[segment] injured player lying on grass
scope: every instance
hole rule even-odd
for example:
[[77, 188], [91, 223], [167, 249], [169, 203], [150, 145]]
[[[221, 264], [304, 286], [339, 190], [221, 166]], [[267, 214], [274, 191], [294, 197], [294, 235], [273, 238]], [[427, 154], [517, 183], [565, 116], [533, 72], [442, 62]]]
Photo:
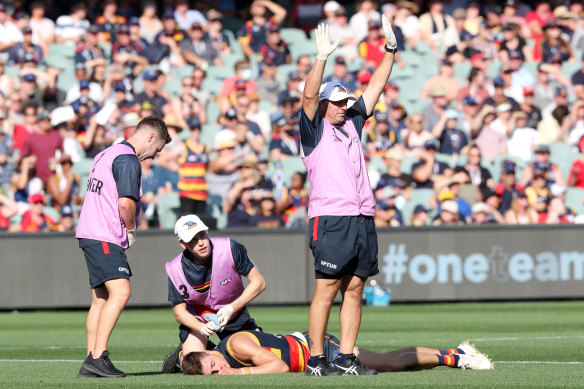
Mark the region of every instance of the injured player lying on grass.
[[[185, 375], [236, 375], [305, 372], [309, 355], [309, 334], [296, 332], [290, 335], [276, 335], [260, 332], [245, 332], [236, 333], [222, 340], [213, 351], [192, 352], [181, 357], [181, 366]], [[423, 347], [410, 347], [385, 353], [379, 353], [358, 347], [354, 347], [354, 354], [366, 367], [384, 372], [429, 369], [439, 366], [464, 369], [483, 370], [493, 369], [494, 365], [489, 358], [468, 341], [464, 341], [455, 349], [438, 349]], [[328, 333], [325, 338], [325, 354], [329, 362], [333, 361], [339, 353], [339, 340]], [[351, 371], [339, 371], [339, 375], [350, 375], [355, 373]]]

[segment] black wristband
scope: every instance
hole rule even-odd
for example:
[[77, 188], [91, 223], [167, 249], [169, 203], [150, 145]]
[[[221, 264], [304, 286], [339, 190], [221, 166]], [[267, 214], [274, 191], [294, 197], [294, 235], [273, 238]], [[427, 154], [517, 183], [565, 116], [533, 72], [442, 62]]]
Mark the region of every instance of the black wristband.
[[389, 48], [386, 43], [386, 45], [384, 47], [387, 52], [394, 54], [397, 52], [397, 46], [394, 48]]

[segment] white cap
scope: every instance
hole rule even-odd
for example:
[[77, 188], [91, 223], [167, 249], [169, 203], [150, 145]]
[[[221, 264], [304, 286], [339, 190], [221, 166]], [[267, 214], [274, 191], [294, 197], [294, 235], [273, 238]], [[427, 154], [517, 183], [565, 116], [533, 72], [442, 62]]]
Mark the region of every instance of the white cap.
[[488, 214], [490, 213], [489, 207], [484, 203], [482, 202], [481, 202], [474, 204], [472, 207], [472, 213], [478, 213], [482, 212]]
[[447, 211], [453, 214], [457, 214], [459, 212], [459, 208], [457, 202], [453, 200], [447, 200], [441, 203], [441, 210], [443, 211]]
[[190, 242], [199, 232], [208, 230], [208, 228], [201, 220], [198, 216], [194, 215], [185, 215], [178, 219], [175, 225], [174, 232], [178, 239], [185, 242]]
[[503, 112], [510, 111], [512, 108], [511, 104], [507, 103], [502, 103], [496, 107], [496, 112]]
[[75, 117], [75, 113], [73, 107], [69, 105], [65, 105], [67, 106], [62, 106], [55, 109], [51, 112], [51, 126], [55, 127], [60, 124], [71, 120]]
[[345, 87], [339, 83], [333, 82], [326, 82], [321, 85], [319, 91], [319, 101], [325, 100], [334, 101], [339, 101], [347, 99], [355, 101], [356, 99], [355, 97], [350, 95]]
[[390, 186], [386, 186], [382, 188], [381, 194], [384, 199], [388, 199], [392, 197], [395, 197], [397, 194], [394, 187]]
[[556, 183], [555, 183], [551, 185], [550, 189], [552, 196], [557, 197], [561, 196], [566, 192], [566, 188]]
[[323, 7], [324, 12], [333, 12], [337, 11], [340, 7], [340, 4], [337, 2], [333, 0], [331, 1], [327, 1], [324, 5], [324, 9]]

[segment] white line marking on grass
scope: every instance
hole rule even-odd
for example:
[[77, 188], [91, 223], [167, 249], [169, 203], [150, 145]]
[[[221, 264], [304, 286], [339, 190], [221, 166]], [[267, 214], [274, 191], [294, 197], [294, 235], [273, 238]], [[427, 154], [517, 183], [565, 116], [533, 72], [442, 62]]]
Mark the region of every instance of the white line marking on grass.
[[584, 362], [576, 361], [567, 361], [563, 362], [559, 361], [495, 361], [496, 364], [543, 364], [564, 365], [583, 365], [584, 363]]
[[511, 341], [532, 340], [547, 340], [570, 339], [584, 339], [584, 336], [542, 336], [540, 337], [512, 337], [490, 338], [474, 338], [473, 341]]
[[[86, 346], [77, 346], [73, 345], [71, 346], [52, 346], [34, 347], [33, 350], [53, 350], [74, 349], [86, 349]], [[138, 349], [149, 348], [155, 348], [159, 347], [164, 348], [169, 348], [176, 347], [176, 344], [168, 344], [164, 345], [150, 345], [146, 346], [142, 345], [137, 345], [123, 346], [126, 348], [134, 348]], [[27, 346], [28, 347], [0, 347], [0, 351], [28, 350], [32, 348]]]
[[[18, 359], [0, 359], [0, 363], [7, 362], [20, 362], [18, 363], [27, 362], [37, 363], [40, 362], [64, 363], [82, 363], [84, 360], [79, 360], [57, 359]], [[146, 360], [144, 361], [116, 361], [116, 363], [142, 363], [161, 364], [163, 361], [150, 361]]]

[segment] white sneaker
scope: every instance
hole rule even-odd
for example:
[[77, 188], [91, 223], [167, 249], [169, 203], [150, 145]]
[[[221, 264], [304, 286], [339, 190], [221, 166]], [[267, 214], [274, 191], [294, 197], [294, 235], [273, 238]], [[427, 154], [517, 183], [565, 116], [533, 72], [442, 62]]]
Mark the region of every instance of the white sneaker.
[[458, 367], [462, 369], [483, 370], [487, 370], [494, 369], [494, 365], [490, 359], [482, 353], [478, 353], [477, 355], [462, 354], [458, 354], [459, 358]]
[[458, 347], [464, 351], [466, 355], [471, 355], [473, 356], [477, 354], [481, 354], [479, 350], [475, 347], [476, 346], [469, 341], [471, 340], [465, 340], [460, 343]]

